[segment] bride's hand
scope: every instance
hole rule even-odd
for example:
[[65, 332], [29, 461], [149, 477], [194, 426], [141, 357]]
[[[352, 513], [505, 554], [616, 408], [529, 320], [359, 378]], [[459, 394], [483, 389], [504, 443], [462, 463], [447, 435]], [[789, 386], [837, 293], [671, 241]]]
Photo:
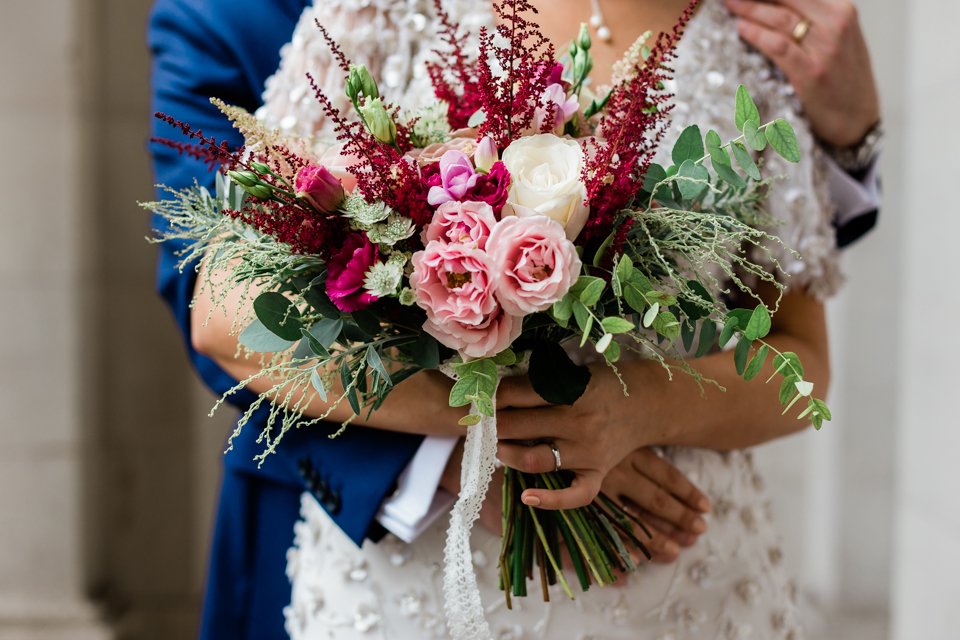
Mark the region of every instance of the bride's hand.
[[630, 453], [649, 443], [645, 441], [644, 415], [632, 415], [620, 382], [607, 366], [592, 367], [592, 377], [586, 393], [572, 406], [549, 405], [534, 391], [526, 377], [507, 378], [502, 381], [498, 395], [498, 457], [507, 466], [528, 473], [554, 472], [556, 463], [552, 446], [559, 452], [563, 469], [574, 472], [575, 476], [570, 487], [562, 490], [528, 489], [520, 497], [525, 504], [545, 509], [573, 509], [590, 504], [599, 493], [604, 477]]
[[706, 530], [707, 526], [702, 516], [711, 510], [710, 501], [681, 471], [651, 448], [647, 447], [635, 451], [614, 468], [603, 482], [603, 491], [640, 519], [650, 529], [653, 539], [645, 542], [653, 557], [654, 562], [668, 563], [676, 560], [682, 547], [691, 547]]

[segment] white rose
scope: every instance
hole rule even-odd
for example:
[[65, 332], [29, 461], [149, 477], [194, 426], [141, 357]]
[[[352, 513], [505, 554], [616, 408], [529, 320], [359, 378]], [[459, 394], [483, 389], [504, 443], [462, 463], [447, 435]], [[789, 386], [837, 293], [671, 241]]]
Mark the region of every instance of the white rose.
[[511, 175], [511, 184], [503, 215], [515, 215], [522, 218], [537, 215], [550, 217], [562, 225], [569, 240], [574, 241], [586, 224], [589, 214], [589, 207], [586, 203], [586, 188], [581, 179], [584, 161], [584, 154], [578, 142], [551, 134], [541, 134], [522, 138], [510, 144], [503, 153], [502, 160]]

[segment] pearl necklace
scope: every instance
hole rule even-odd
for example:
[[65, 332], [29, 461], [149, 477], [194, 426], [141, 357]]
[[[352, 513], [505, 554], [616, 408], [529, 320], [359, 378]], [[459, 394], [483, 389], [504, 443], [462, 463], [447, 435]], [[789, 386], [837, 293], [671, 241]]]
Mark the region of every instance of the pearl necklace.
[[610, 29], [606, 24], [605, 20], [599, 0], [592, 0], [592, 14], [590, 18], [590, 24], [596, 31], [598, 39], [608, 43], [612, 41], [612, 34]]

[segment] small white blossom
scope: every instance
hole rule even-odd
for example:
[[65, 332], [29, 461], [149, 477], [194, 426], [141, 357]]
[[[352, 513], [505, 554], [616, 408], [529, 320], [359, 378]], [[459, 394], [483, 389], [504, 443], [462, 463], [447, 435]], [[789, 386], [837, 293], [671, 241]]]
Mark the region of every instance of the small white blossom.
[[381, 245], [392, 246], [401, 241], [411, 237], [416, 232], [416, 227], [411, 219], [392, 212], [385, 222], [371, 226], [367, 231], [367, 235], [371, 242]]
[[406, 259], [403, 254], [394, 255], [385, 263], [378, 262], [372, 265], [365, 275], [364, 289], [379, 298], [396, 296], [403, 277]]
[[365, 230], [371, 226], [384, 221], [394, 212], [388, 205], [380, 201], [369, 203], [361, 196], [355, 193], [350, 195], [344, 202], [342, 208], [344, 217], [354, 220], [357, 225], [361, 230]]
[[399, 295], [399, 301], [401, 305], [407, 306], [411, 306], [415, 304], [416, 300], [416, 294], [411, 288], [407, 287], [407, 288], [402, 289]]
[[448, 141], [451, 130], [448, 119], [447, 108], [445, 104], [440, 102], [435, 102], [420, 109], [416, 114], [417, 119], [412, 129], [412, 141], [416, 147], [422, 148], [432, 144]]

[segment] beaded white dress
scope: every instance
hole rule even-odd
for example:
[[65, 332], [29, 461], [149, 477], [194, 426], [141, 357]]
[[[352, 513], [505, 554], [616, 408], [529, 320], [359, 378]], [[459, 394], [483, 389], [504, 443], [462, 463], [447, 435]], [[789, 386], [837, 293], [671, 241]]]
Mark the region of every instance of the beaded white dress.
[[[665, 453], [713, 502], [708, 532], [673, 565], [647, 565], [620, 587], [595, 588], [571, 602], [556, 590], [549, 605], [541, 601], [538, 588], [508, 611], [497, 583], [498, 537], [478, 525], [473, 532], [474, 559], [488, 619], [496, 639], [547, 638], [565, 640], [801, 639], [793, 587], [785, 574], [767, 497], [749, 452], [720, 453], [696, 448], [671, 448]], [[441, 518], [411, 545], [389, 535], [379, 544], [366, 543], [359, 550], [335, 525], [310, 494], [303, 494], [302, 515], [287, 562], [293, 597], [286, 611], [287, 628], [293, 640], [408, 640], [448, 637], [443, 615], [442, 566], [446, 518]], [[791, 276], [790, 286], [802, 286], [825, 297], [841, 284], [826, 181], [821, 171], [820, 154], [789, 87], [759, 54], [749, 51], [739, 39], [731, 19], [719, 0], [705, 0], [686, 32], [675, 63], [675, 104], [673, 138], [690, 122], [717, 129], [724, 136], [735, 137], [731, 115], [737, 84], [747, 84], [765, 116], [784, 116], [796, 127], [804, 161], [793, 166], [767, 157], [767, 174], [786, 176], [773, 186], [768, 209], [781, 222], [776, 233], [803, 258], [782, 249], [776, 256]], [[293, 134], [308, 135], [323, 131], [323, 115], [303, 79], [309, 70], [339, 106], [347, 107], [340, 73], [313, 23], [317, 17], [355, 62], [367, 63], [387, 97], [410, 107], [433, 96], [422, 65], [434, 45], [435, 26], [429, 0], [321, 0], [304, 12], [291, 43], [283, 49], [281, 68], [267, 83], [263, 119]], [[469, 30], [492, 21], [489, 5], [481, 0], [445, 0], [449, 13]]]

